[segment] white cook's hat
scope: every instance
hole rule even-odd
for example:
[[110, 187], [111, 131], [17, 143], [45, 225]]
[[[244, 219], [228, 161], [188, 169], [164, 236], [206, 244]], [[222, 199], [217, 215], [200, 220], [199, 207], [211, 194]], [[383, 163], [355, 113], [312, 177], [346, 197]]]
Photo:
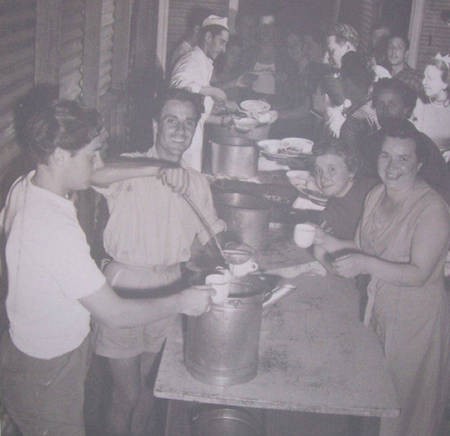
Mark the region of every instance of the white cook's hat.
[[228, 25], [228, 19], [225, 17], [223, 17], [215, 15], [210, 15], [203, 21], [202, 26], [203, 27], [214, 25], [220, 26], [226, 29], [227, 30], [229, 30]]
[[265, 15], [260, 17], [260, 23], [263, 24], [269, 25], [274, 23], [275, 21], [275, 19], [273, 15]]

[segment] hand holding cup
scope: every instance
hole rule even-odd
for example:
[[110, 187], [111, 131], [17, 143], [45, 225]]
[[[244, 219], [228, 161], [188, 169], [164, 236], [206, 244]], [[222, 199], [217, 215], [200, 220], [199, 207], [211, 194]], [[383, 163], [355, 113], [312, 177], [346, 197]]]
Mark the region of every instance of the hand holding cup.
[[297, 246], [304, 248], [310, 247], [314, 242], [316, 230], [316, 226], [310, 223], [303, 223], [295, 225], [294, 236], [294, 240]]

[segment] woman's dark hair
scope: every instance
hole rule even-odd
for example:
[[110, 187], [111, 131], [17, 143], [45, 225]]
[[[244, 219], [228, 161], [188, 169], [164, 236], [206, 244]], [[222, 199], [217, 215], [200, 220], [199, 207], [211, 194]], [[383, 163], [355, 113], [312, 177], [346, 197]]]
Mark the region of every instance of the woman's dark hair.
[[26, 148], [33, 158], [38, 163], [47, 163], [50, 155], [54, 152], [56, 148], [67, 150], [74, 154], [91, 142], [94, 138], [100, 134], [102, 127], [99, 114], [96, 110], [84, 108], [77, 102], [69, 100], [58, 100], [45, 105], [38, 110], [26, 121], [20, 134]]
[[351, 147], [343, 141], [339, 139], [323, 142], [314, 147], [314, 159], [320, 156], [327, 155], [333, 155], [341, 157], [344, 161], [348, 170], [353, 174], [357, 174], [361, 166], [361, 160], [359, 154]]
[[166, 90], [159, 99], [158, 109], [157, 112], [158, 118], [160, 117], [162, 110], [165, 104], [170, 100], [176, 100], [182, 102], [188, 102], [192, 104], [196, 113], [197, 119], [199, 119], [201, 115], [204, 111], [203, 96], [199, 94], [195, 94], [185, 89], [181, 88], [175, 88], [171, 87]]
[[379, 80], [375, 83], [373, 87], [372, 98], [374, 105], [381, 93], [387, 91], [394, 93], [400, 97], [408, 110], [408, 116], [410, 116], [416, 104], [417, 94], [414, 89], [407, 85], [403, 82], [396, 78], [384, 78]]
[[[435, 57], [430, 60], [431, 61], [426, 64], [428, 65], [435, 66], [440, 72], [442, 81], [445, 83], [449, 84], [450, 72], [450, 68], [448, 64], [448, 63], [441, 59]], [[447, 88], [448, 90], [448, 85]]]
[[423, 138], [423, 136], [409, 120], [400, 120], [392, 119], [383, 124], [383, 128], [381, 129], [382, 137], [380, 144], [383, 144], [387, 137], [406, 139], [411, 139], [415, 144], [415, 152], [418, 160], [424, 166], [428, 163], [429, 155], [429, 151]]

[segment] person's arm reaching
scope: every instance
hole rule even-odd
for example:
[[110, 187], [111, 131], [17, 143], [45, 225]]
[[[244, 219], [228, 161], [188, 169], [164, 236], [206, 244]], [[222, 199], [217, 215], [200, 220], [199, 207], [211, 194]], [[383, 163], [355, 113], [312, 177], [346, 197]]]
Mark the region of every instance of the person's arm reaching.
[[423, 286], [433, 272], [439, 259], [447, 252], [449, 243], [450, 234], [449, 213], [442, 205], [427, 208], [423, 213], [418, 223], [412, 240], [410, 258], [409, 262], [391, 262], [380, 258], [357, 253], [343, 256], [333, 261], [333, 267], [338, 274], [347, 277], [353, 277], [359, 274], [370, 274], [392, 284], [402, 286]]
[[123, 299], [116, 295], [109, 285], [107, 283], [91, 295], [81, 298], [80, 302], [91, 314], [95, 318], [108, 326], [118, 328], [124, 328], [142, 325], [179, 313], [183, 313], [192, 316], [197, 316], [206, 311], [210, 303], [210, 298], [214, 293], [213, 289], [205, 286], [188, 288], [179, 293], [166, 297], [158, 298], [136, 299]]
[[96, 168], [91, 177], [91, 184], [100, 187], [106, 187], [113, 183], [133, 178], [153, 176], [157, 176], [160, 174], [160, 170], [166, 168], [177, 168], [180, 166], [173, 162], [151, 158], [143, 157], [120, 157], [113, 160], [108, 160], [103, 166]]

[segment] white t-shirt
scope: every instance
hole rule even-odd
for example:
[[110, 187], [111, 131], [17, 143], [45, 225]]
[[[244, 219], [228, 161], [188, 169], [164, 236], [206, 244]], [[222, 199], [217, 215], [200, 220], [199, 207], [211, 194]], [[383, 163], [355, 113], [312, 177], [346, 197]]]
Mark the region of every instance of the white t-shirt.
[[[212, 60], [204, 53], [202, 49], [197, 46], [178, 60], [173, 69], [170, 81], [170, 86], [177, 88], [184, 88], [194, 93], [199, 93], [200, 89], [205, 86], [209, 86], [214, 68]], [[201, 171], [203, 141], [203, 135], [204, 123], [211, 113], [213, 106], [213, 99], [207, 95], [204, 100], [205, 111], [202, 115], [198, 123], [190, 146], [183, 155], [183, 160], [192, 168], [198, 171]]]
[[[110, 216], [104, 232], [104, 246], [107, 253], [117, 261], [129, 265], [145, 267], [174, 265], [189, 260], [191, 256], [191, 247], [195, 237], [204, 245], [210, 238], [205, 228], [191, 208], [181, 196], [162, 184], [156, 177], [141, 177], [115, 183], [106, 189], [98, 189], [107, 199]], [[201, 211], [216, 233], [226, 229], [225, 223], [216, 217], [209, 184], [205, 176], [194, 170], [188, 169], [190, 177], [188, 194]], [[131, 157], [158, 157], [153, 148], [146, 153], [138, 153], [126, 154]]]
[[47, 190], [36, 186], [31, 181], [34, 171], [17, 180], [11, 188], [4, 208], [1, 214], [2, 223], [7, 236], [6, 255], [9, 288], [6, 303], [12, 341], [19, 350], [33, 357], [45, 359], [49, 359], [73, 350], [80, 345], [89, 333], [90, 314], [78, 300], [100, 289], [105, 283], [105, 279], [90, 255], [90, 250], [77, 218], [75, 207], [71, 201]]

